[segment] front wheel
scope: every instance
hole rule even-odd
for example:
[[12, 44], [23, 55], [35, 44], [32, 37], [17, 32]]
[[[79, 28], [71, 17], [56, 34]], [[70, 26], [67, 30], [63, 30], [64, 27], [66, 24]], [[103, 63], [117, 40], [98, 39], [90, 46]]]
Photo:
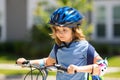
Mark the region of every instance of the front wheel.
[[24, 80], [46, 80], [47, 79], [48, 71], [45, 69], [32, 69], [25, 75]]

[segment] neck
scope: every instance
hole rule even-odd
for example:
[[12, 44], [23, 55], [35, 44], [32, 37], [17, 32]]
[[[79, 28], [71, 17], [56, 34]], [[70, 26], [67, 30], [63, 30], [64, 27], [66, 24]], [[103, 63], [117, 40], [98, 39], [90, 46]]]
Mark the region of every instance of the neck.
[[69, 42], [63, 42], [64, 46], [65, 45], [68, 49], [69, 47], [74, 40], [73, 40]]

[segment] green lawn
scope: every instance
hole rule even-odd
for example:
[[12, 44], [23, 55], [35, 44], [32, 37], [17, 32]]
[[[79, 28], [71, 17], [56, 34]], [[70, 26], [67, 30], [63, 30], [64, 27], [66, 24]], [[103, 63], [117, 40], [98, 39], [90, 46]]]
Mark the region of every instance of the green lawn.
[[111, 77], [120, 78], [120, 70], [119, 72], [109, 73], [110, 74], [105, 74], [104, 77]]
[[116, 56], [114, 56], [110, 58], [108, 58], [108, 62], [110, 67], [120, 67], [120, 61], [119, 63], [120, 59], [120, 55]]
[[0, 53], [0, 63], [15, 63], [15, 62], [17, 58], [17, 56], [11, 53]]
[[[28, 73], [30, 70], [12, 70], [0, 69], [0, 74], [11, 75], [23, 75], [24, 73], [24, 75]], [[51, 71], [47, 73], [50, 75], [55, 75], [56, 73], [57, 72], [53, 72]], [[33, 71], [33, 74], [38, 74], [39, 72], [40, 71], [37, 70]]]
[[25, 74], [29, 71], [27, 70], [10, 70], [4, 69], [0, 69], [0, 74], [11, 75], [20, 75]]

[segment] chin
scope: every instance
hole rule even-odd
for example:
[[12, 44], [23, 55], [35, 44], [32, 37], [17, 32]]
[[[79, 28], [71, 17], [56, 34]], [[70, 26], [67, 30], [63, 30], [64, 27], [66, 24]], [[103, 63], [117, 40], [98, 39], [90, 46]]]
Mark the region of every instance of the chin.
[[65, 40], [60, 40], [63, 42], [65, 42]]

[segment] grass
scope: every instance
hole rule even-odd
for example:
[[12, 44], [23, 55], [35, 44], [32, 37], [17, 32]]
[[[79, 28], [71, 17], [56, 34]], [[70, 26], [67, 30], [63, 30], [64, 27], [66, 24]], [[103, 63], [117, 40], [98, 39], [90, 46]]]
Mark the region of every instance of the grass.
[[120, 59], [120, 55], [116, 56], [114, 56], [108, 59], [109, 66], [112, 67], [120, 67], [120, 61], [119, 63]]
[[120, 78], [120, 72], [116, 72], [112, 73], [109, 73], [104, 75], [104, 77], [110, 77], [113, 78], [111, 77]]
[[0, 69], [0, 74], [11, 75], [20, 75], [25, 74], [29, 71], [27, 70], [12, 70]]
[[[28, 73], [30, 70], [12, 70], [0, 69], [0, 74], [11, 75], [23, 75], [24, 73], [24, 75]], [[56, 72], [54, 72], [50, 71], [49, 73], [48, 71], [48, 75], [56, 75]], [[40, 71], [36, 70], [34, 71], [33, 72], [34, 76], [35, 75], [39, 73], [39, 72]]]
[[[115, 56], [108, 58], [108, 66], [111, 67], [120, 67], [120, 61], [119, 63], [120, 59], [120, 55], [116, 56]], [[117, 72], [109, 73], [108, 73], [103, 76], [105, 77], [111, 77], [120, 78], [120, 71]]]
[[11, 53], [0, 53], [0, 63], [15, 63], [15, 62], [17, 58], [17, 56]]

